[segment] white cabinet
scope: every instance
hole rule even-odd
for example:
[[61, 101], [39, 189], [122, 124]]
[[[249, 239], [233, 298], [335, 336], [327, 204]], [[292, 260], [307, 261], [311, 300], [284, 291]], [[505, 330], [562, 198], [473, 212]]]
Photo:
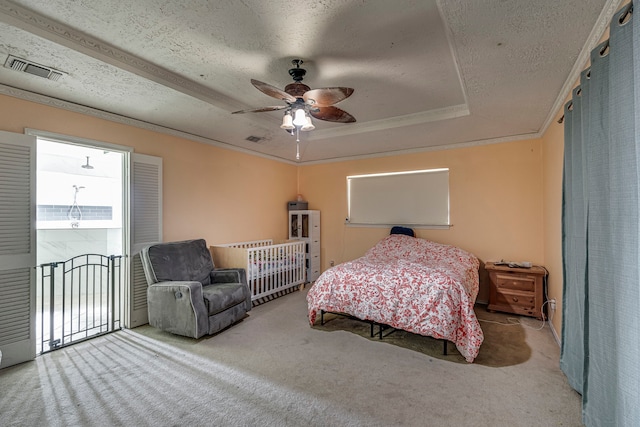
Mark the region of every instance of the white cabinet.
[[314, 210], [292, 210], [288, 212], [289, 216], [289, 240], [304, 240], [306, 243], [306, 282], [314, 282], [320, 276], [320, 211]]

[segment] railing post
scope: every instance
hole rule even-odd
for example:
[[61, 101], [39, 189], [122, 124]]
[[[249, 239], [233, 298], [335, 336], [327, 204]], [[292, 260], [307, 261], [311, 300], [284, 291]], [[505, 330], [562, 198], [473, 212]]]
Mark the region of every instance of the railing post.
[[112, 331], [114, 330], [115, 306], [115, 261], [116, 255], [110, 255], [109, 258], [110, 271], [111, 299], [111, 307], [108, 311], [109, 321], [109, 330]]
[[52, 262], [48, 264], [50, 268], [50, 296], [49, 300], [50, 310], [50, 326], [49, 347], [53, 348], [58, 347], [59, 341], [54, 339], [55, 325], [54, 318], [55, 320], [55, 268], [57, 268], [58, 264], [57, 262]]

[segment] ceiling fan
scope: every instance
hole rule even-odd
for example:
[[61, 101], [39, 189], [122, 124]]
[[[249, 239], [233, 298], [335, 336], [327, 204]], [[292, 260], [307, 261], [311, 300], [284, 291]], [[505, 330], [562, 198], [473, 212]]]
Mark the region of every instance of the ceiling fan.
[[347, 98], [353, 93], [354, 89], [346, 87], [333, 87], [312, 89], [302, 82], [307, 70], [299, 67], [304, 61], [295, 58], [292, 63], [295, 67], [288, 70], [294, 81], [285, 87], [284, 91], [274, 86], [251, 78], [251, 83], [259, 90], [269, 96], [284, 101], [287, 105], [273, 106], [236, 111], [231, 114], [234, 114], [285, 110], [282, 128], [291, 132], [295, 127], [305, 131], [315, 128], [311, 122], [310, 116], [323, 121], [346, 123], [352, 123], [357, 121], [351, 114], [333, 105]]

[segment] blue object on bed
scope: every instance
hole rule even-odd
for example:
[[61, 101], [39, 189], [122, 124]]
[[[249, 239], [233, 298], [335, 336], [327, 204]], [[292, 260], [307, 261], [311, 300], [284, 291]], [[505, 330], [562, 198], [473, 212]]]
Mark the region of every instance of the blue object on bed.
[[415, 237], [415, 233], [413, 229], [411, 228], [399, 226], [393, 226], [391, 230], [390, 234], [400, 234], [407, 235], [413, 237]]

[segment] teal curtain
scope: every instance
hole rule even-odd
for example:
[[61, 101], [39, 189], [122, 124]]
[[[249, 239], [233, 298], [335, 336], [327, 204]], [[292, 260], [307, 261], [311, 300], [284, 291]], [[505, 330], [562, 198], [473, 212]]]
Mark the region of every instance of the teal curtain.
[[572, 99], [565, 107], [565, 151], [563, 185], [563, 257], [564, 275], [561, 367], [572, 387], [583, 395], [583, 422], [588, 426], [640, 426], [640, 371], [638, 360], [640, 353], [640, 38], [640, 19], [633, 19], [631, 2], [615, 15], [610, 27], [610, 39], [592, 51], [590, 68], [582, 73], [579, 87], [574, 90]]

